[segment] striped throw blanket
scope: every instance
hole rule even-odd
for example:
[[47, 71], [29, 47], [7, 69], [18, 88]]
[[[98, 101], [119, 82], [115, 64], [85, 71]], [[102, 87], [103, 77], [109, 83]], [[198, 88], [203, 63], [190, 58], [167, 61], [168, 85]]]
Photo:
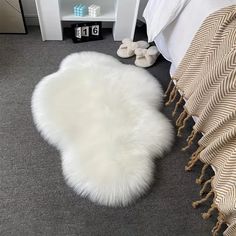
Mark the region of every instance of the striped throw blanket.
[[[196, 116], [197, 120], [187, 140], [187, 146], [182, 149], [186, 150], [196, 138], [200, 137], [198, 141], [199, 148], [192, 155], [186, 167], [187, 171], [191, 170], [197, 161], [204, 163], [200, 177], [195, 181], [199, 184], [204, 184], [200, 193], [203, 197], [202, 199], [193, 203], [194, 208], [212, 198], [212, 204], [207, 212], [202, 214], [204, 219], [209, 218], [214, 210], [218, 210], [218, 217], [217, 222], [212, 231], [214, 236], [218, 234], [222, 224], [226, 223], [228, 226], [224, 233], [224, 236], [236, 236], [236, 5], [232, 5], [215, 12], [206, 18], [193, 40], [187, 52], [170, 83], [166, 92], [168, 98], [167, 105], [175, 101], [177, 97], [181, 94], [179, 99], [176, 103], [173, 116], [184, 100], [184, 109], [176, 121], [176, 125], [179, 127], [178, 134], [180, 136], [190, 116]], [[204, 181], [204, 173], [210, 165], [214, 169], [215, 174], [211, 179]], [[212, 189], [205, 195], [203, 195], [209, 184]]]

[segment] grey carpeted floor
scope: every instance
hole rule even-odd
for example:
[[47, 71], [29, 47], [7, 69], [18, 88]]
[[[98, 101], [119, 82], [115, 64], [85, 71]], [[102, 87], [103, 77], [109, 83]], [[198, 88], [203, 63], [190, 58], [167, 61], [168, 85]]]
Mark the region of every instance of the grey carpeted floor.
[[[111, 208], [98, 206], [76, 195], [65, 183], [62, 176], [59, 153], [42, 139], [32, 123], [30, 104], [32, 92], [35, 86], [42, 77], [57, 70], [60, 61], [69, 53], [89, 50], [101, 52], [116, 56], [116, 50], [120, 43], [113, 41], [111, 33], [106, 31], [104, 40], [78, 44], [73, 44], [69, 38], [63, 41], [42, 42], [38, 27], [31, 27], [28, 35], [0, 35], [0, 183], [0, 235], [5, 236], [62, 236], [71, 235], [88, 236], [92, 235], [103, 236], [208, 236], [215, 222], [215, 216], [207, 221], [202, 220], [200, 213], [207, 210], [209, 203], [195, 210], [191, 207], [191, 202], [199, 198], [199, 186], [195, 184], [195, 179], [200, 171], [201, 165], [197, 165], [191, 173], [185, 173], [184, 168], [191, 151], [181, 152], [180, 148], [185, 144], [183, 139], [177, 139], [173, 148], [164, 158], [156, 162], [156, 180], [149, 193], [133, 205], [125, 208]], [[160, 57], [156, 64], [149, 70], [160, 82], [165, 90], [169, 80], [169, 63]], [[163, 111], [170, 119], [173, 106], [169, 108], [164, 108]], [[146, 38], [142, 30], [136, 34], [136, 39]], [[123, 63], [133, 63], [133, 59], [125, 59]], [[188, 130], [184, 135], [187, 136], [190, 129], [190, 124]]]

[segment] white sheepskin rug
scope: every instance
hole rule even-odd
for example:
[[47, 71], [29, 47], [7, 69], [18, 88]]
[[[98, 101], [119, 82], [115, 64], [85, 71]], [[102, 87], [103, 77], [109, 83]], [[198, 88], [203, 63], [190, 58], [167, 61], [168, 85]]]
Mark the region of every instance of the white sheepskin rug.
[[58, 71], [42, 79], [35, 88], [32, 98], [32, 111], [35, 124], [45, 139], [59, 150], [61, 154], [63, 173], [67, 183], [79, 194], [87, 197], [93, 201], [103, 205], [116, 206], [123, 206], [129, 204], [145, 192], [153, 181], [154, 159], [162, 156], [164, 151], [170, 148], [173, 137], [172, 127], [167, 119], [159, 110], [162, 102], [162, 90], [156, 79], [145, 70], [131, 65], [124, 65], [114, 58], [110, 56], [94, 52], [82, 52], [70, 55], [63, 60]]

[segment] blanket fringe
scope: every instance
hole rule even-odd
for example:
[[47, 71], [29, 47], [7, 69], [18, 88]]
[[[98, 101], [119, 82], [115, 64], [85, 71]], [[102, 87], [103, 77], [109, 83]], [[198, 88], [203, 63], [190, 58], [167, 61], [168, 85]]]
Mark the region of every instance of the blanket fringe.
[[184, 118], [188, 115], [186, 110], [184, 109], [183, 111], [179, 116], [176, 121], [176, 126], [178, 127], [182, 125]]
[[190, 160], [185, 167], [185, 171], [189, 171], [193, 169], [192, 168], [199, 159], [200, 158], [200, 154], [201, 152], [204, 148], [203, 146], [199, 146], [197, 150], [193, 153], [190, 159]]
[[182, 131], [184, 128], [188, 119], [192, 116], [188, 114], [187, 115], [184, 119], [182, 124], [178, 129], [178, 131], [177, 136], [180, 137], [182, 136]]
[[167, 89], [164, 94], [164, 97], [168, 97], [167, 96], [171, 89], [172, 83], [173, 82], [172, 79], [171, 79], [168, 85]]
[[200, 195], [201, 197], [204, 193], [209, 183], [210, 184], [211, 184], [214, 177], [212, 177], [212, 178], [206, 181], [202, 187], [200, 191]]
[[214, 194], [213, 190], [211, 190], [205, 197], [200, 200], [192, 202], [193, 209], [194, 208], [195, 208], [199, 206], [201, 204], [205, 202]]
[[211, 217], [212, 213], [216, 208], [217, 210], [217, 207], [215, 203], [212, 203], [211, 207], [209, 208], [207, 212], [203, 213], [202, 214], [202, 218], [205, 220], [209, 219]]
[[217, 223], [216, 224], [212, 230], [212, 236], [217, 236], [222, 226], [225, 222], [225, 215], [223, 213], [219, 212], [218, 215], [217, 219]]
[[210, 165], [206, 163], [205, 165], [204, 163], [204, 167], [203, 165], [200, 176], [196, 179], [196, 183], [198, 184], [202, 184], [204, 175], [205, 175], [206, 170], [209, 166]]
[[189, 141], [193, 140], [197, 133], [197, 131], [193, 129], [191, 133], [188, 137], [186, 141], [189, 142]]
[[193, 129], [191, 133], [188, 137], [186, 141], [187, 141], [187, 146], [183, 147], [182, 150], [183, 151], [187, 150], [192, 144], [198, 133], [199, 132]]
[[177, 97], [178, 91], [177, 87], [175, 86], [174, 86], [169, 96], [169, 98], [167, 102], [164, 104], [167, 106], [171, 104], [175, 99]]
[[176, 114], [177, 110], [179, 106], [182, 102], [183, 100], [183, 96], [180, 96], [180, 98], [176, 104], [173, 112], [172, 111], [172, 116], [173, 118]]
[[196, 163], [199, 159], [199, 155], [197, 155], [192, 158], [191, 159], [187, 164], [185, 167], [185, 171], [191, 171], [193, 167], [194, 167]]
[[[225, 215], [219, 211], [217, 205], [214, 203], [212, 203], [210, 208], [209, 208], [207, 212], [203, 213], [202, 214], [202, 218], [205, 220], [209, 219], [212, 215], [213, 211], [216, 210], [218, 211], [217, 223], [215, 225], [212, 230], [212, 236], [217, 236], [222, 226], [225, 222]], [[201, 200], [202, 202], [207, 200], [211, 195], [213, 191], [211, 191], [205, 198]], [[200, 205], [197, 203], [201, 201], [199, 201], [192, 204], [195, 209], [197, 205]]]

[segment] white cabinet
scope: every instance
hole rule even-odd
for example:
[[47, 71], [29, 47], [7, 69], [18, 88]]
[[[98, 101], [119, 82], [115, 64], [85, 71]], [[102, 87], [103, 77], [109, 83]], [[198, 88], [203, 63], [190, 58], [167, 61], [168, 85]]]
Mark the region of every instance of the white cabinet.
[[[133, 39], [136, 23], [139, 5], [140, 0], [74, 0], [35, 0], [39, 19], [42, 37], [43, 40], [63, 40], [62, 27], [62, 21], [92, 21], [113, 22], [113, 34], [114, 40], [119, 41], [125, 38], [129, 38]], [[74, 16], [73, 11], [73, 6], [77, 3], [82, 3], [88, 5], [95, 4], [101, 6], [101, 15], [97, 17], [93, 17], [87, 16], [82, 17]]]

